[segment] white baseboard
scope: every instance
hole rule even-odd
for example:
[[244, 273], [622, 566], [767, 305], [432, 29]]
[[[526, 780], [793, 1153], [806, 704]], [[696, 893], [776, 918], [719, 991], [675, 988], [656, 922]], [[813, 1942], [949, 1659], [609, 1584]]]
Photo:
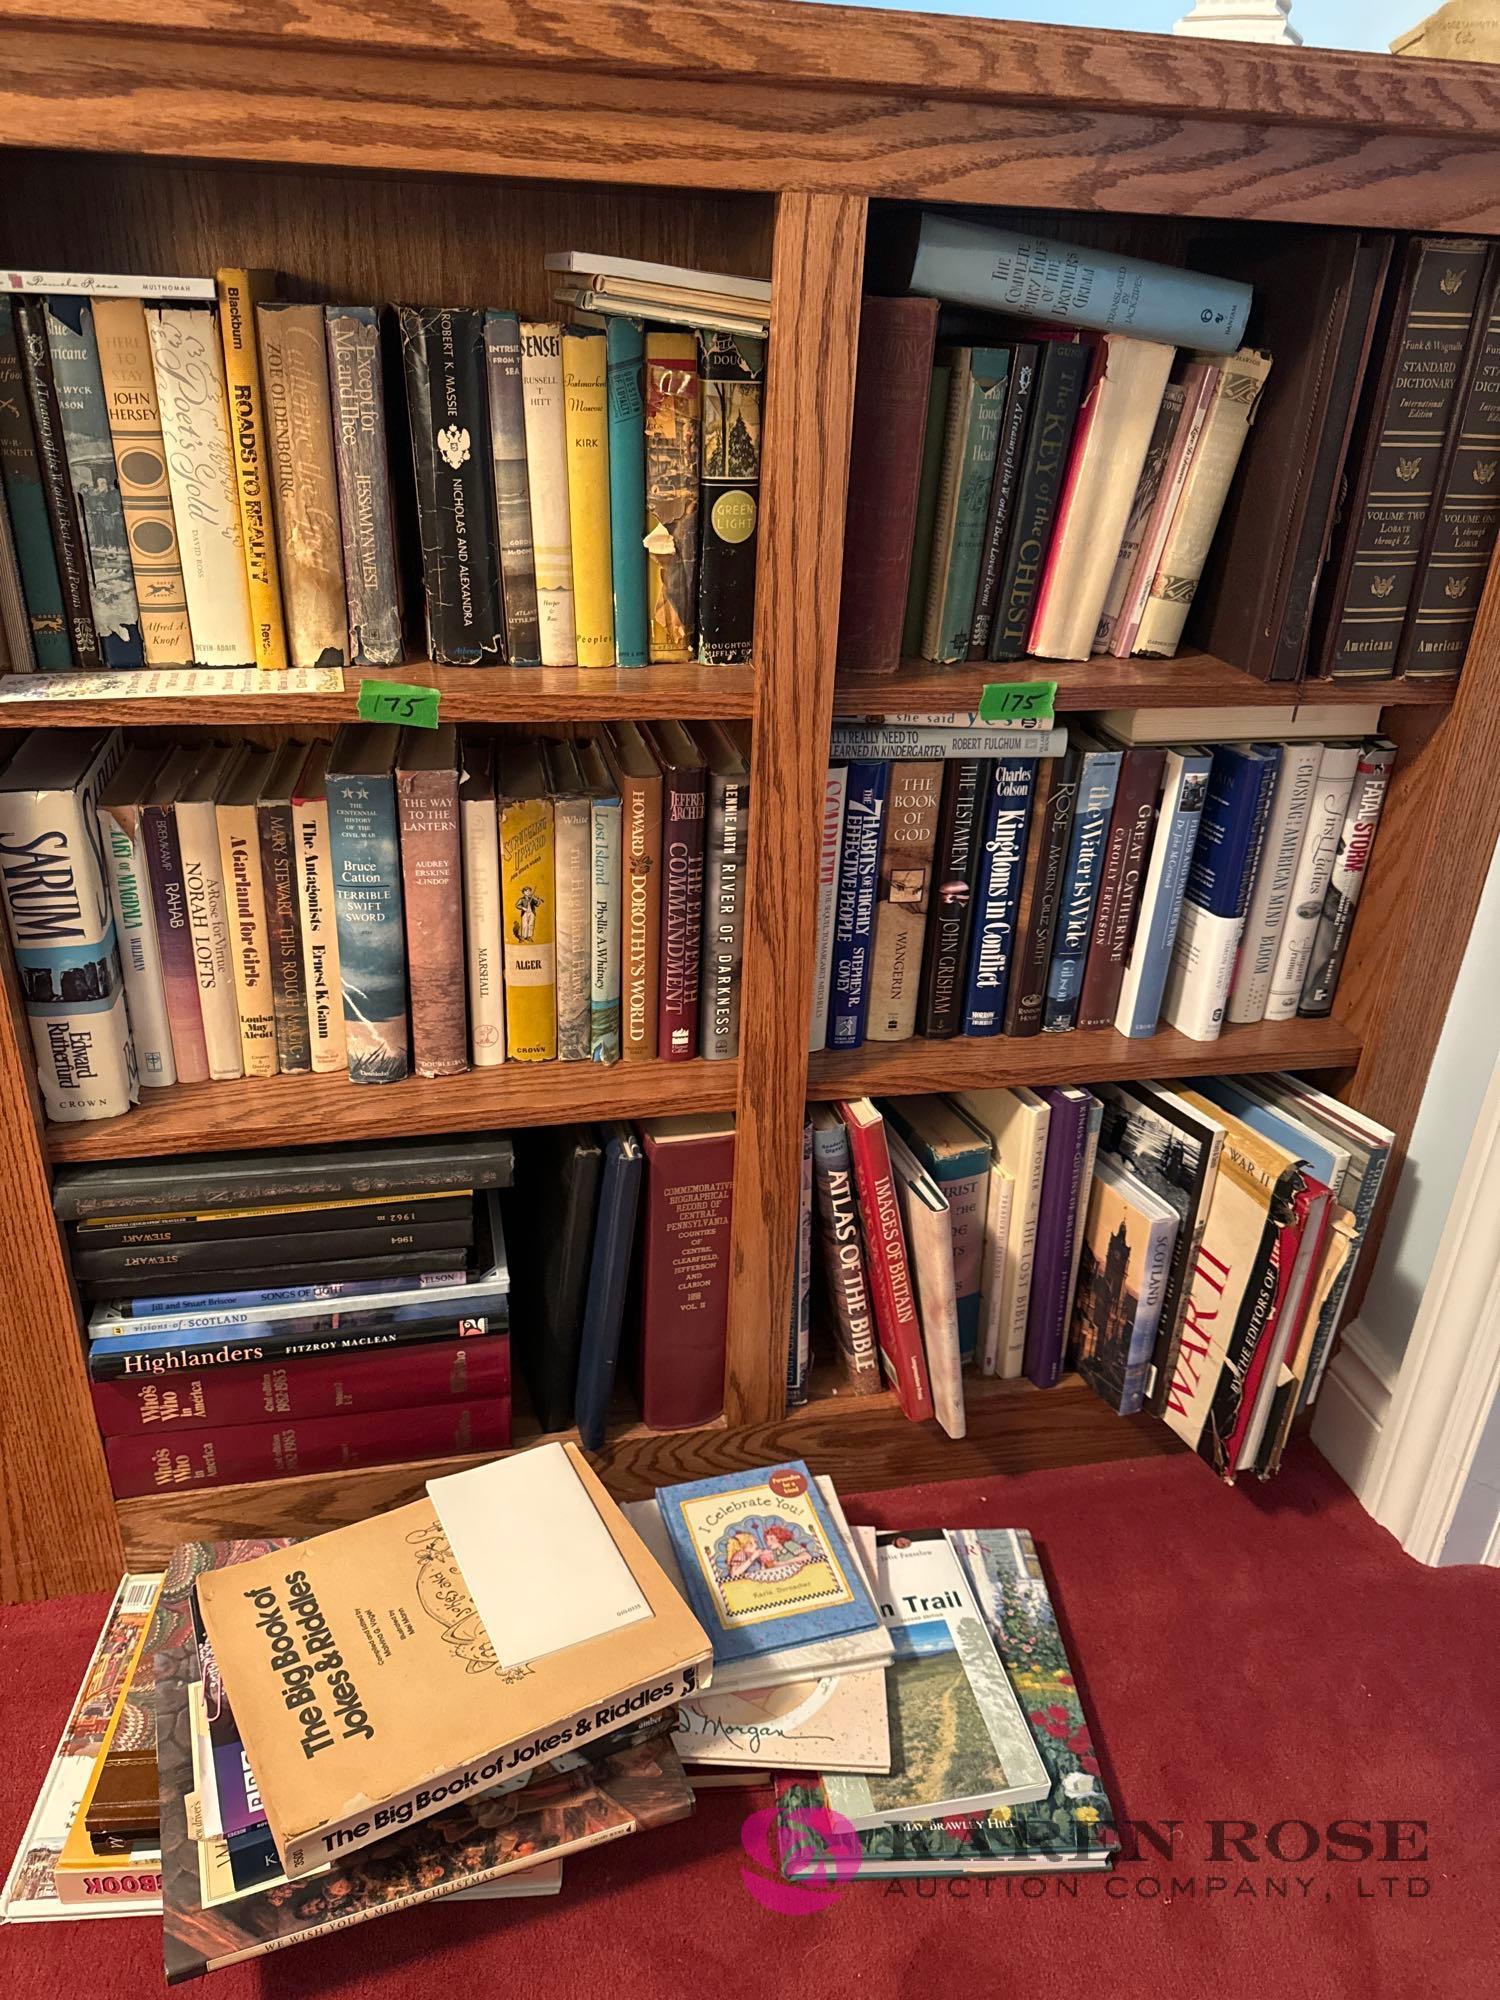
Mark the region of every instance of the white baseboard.
[[1387, 1355], [1357, 1319], [1343, 1331], [1341, 1343], [1319, 1389], [1311, 1435], [1314, 1444], [1359, 1499], [1367, 1501], [1384, 1425], [1392, 1403], [1396, 1374]]

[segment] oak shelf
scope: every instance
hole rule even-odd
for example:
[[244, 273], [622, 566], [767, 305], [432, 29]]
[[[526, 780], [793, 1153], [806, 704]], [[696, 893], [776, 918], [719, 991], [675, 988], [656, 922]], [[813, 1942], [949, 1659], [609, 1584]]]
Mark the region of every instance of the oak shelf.
[[413, 1077], [388, 1085], [356, 1085], [343, 1074], [242, 1079], [142, 1090], [139, 1106], [118, 1119], [46, 1126], [47, 1155], [56, 1163], [289, 1147], [485, 1129], [734, 1109], [737, 1067], [733, 1061], [506, 1064], [439, 1079]]
[[897, 1043], [867, 1042], [859, 1051], [820, 1051], [809, 1059], [807, 1097], [819, 1100], [1022, 1085], [1059, 1084], [1278, 1070], [1351, 1067], [1359, 1061], [1360, 1038], [1337, 1020], [1300, 1020], [1227, 1028], [1218, 1040], [1204, 1042], [1170, 1029], [1137, 1040], [1106, 1029], [1010, 1038], [913, 1039]]

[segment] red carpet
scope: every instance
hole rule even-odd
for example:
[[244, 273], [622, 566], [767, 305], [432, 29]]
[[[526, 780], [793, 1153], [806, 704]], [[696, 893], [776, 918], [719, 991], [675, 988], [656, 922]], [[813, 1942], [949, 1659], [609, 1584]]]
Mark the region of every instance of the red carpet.
[[[1271, 1491], [1227, 1492], [1183, 1457], [920, 1488], [849, 1504], [850, 1517], [883, 1525], [1027, 1525], [1037, 1532], [1121, 1818], [1177, 1825], [1173, 1862], [1148, 1849], [1109, 1879], [1047, 1884], [1041, 1900], [1023, 1900], [1021, 1882], [852, 1886], [812, 1915], [770, 1915], [741, 1886], [738, 1823], [763, 1798], [747, 1793], [705, 1797], [693, 1821], [571, 1862], [560, 1901], [479, 1909], [437, 1904], [217, 1975], [216, 2000], [332, 1995], [377, 2000], [441, 1993], [524, 1994], [542, 2000], [638, 2000], [681, 1993], [721, 1999], [884, 2000], [923, 1994], [1308, 2000], [1493, 1994], [1500, 1955], [1500, 1899], [1490, 1847], [1500, 1810], [1500, 1576], [1476, 1569], [1430, 1571], [1410, 1562], [1305, 1446]], [[103, 1598], [0, 1612], [5, 1671], [0, 1677], [0, 1839], [8, 1865], [105, 1608]], [[9, 1994], [29, 2000], [106, 2000], [160, 1989], [158, 1937], [149, 1921], [7, 1928], [0, 1936]], [[1327, 1859], [1321, 1834], [1331, 1821], [1405, 1821], [1396, 1862]], [[1212, 1820], [1252, 1821], [1255, 1860], [1211, 1861]], [[1287, 1860], [1263, 1858], [1269, 1826]]]

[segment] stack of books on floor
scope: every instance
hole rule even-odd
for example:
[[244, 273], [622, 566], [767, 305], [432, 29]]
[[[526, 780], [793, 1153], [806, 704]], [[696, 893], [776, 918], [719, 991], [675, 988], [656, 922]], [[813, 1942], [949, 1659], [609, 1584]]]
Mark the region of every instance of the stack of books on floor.
[[125, 1498], [505, 1448], [511, 1437], [509, 1282], [498, 1195], [512, 1180], [512, 1141], [502, 1136], [279, 1154], [219, 1156], [60, 1169], [53, 1196], [87, 1314], [87, 1366], [114, 1493]]
[[1203, 229], [1182, 269], [930, 212], [875, 231], [877, 275], [908, 297], [866, 297], [861, 324], [839, 654], [847, 669], [890, 672], [904, 655], [934, 661], [1172, 657], [1184, 636], [1266, 680], [1452, 675], [1463, 664], [1500, 518], [1491, 472], [1499, 437], [1500, 255], [1483, 239], [1399, 238], [1377, 232]]
[[1122, 1416], [1150, 1409], [1229, 1483], [1242, 1471], [1268, 1478], [1278, 1470], [1294, 1417], [1315, 1398], [1393, 1144], [1393, 1133], [1298, 1078], [1277, 1074], [1164, 1083], [1001, 1089], [814, 1107], [807, 1126], [814, 1190], [807, 1200], [803, 1241], [818, 1238], [802, 1272], [818, 1303], [791, 1330], [804, 1370], [814, 1324], [822, 1329], [854, 1394], [891, 1386], [906, 1417], [965, 1434], [965, 1370], [1055, 1387], [1070, 1366]]
[[14, 670], [184, 665], [301, 668], [399, 664], [412, 651], [444, 664], [601, 667], [748, 661], [752, 635], [763, 384], [771, 288], [763, 281], [573, 252], [546, 260], [571, 274], [558, 298], [585, 310], [577, 322], [523, 321], [513, 311], [279, 301], [275, 273], [225, 268], [214, 280], [43, 274], [0, 302], [0, 628]]
[[1049, 1033], [1106, 1028], [1145, 1038], [1164, 1025], [1206, 1042], [1230, 1026], [1330, 1015], [1397, 751], [1386, 739], [1350, 733], [1369, 717], [1328, 707], [1295, 711], [1106, 711], [1092, 728], [1027, 728], [941, 720], [835, 721], [823, 810], [810, 1047], [852, 1051], [869, 1041]]
[[[31, 731], [0, 775], [0, 843], [35, 860], [6, 870], [1, 887], [48, 1115], [59, 1121], [122, 1115], [145, 1089], [245, 1077], [339, 1073], [360, 1084], [446, 1076], [505, 1063], [724, 1060], [737, 1055], [749, 809], [749, 737], [738, 725], [618, 722], [551, 740], [353, 723], [329, 743], [128, 745], [120, 733]], [[76, 908], [84, 919], [59, 947], [61, 912]]]

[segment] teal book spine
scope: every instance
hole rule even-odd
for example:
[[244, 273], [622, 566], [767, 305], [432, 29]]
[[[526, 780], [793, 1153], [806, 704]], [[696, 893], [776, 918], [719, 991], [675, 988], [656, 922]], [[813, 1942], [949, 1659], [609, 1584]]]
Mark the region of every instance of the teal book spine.
[[0, 470], [20, 574], [25, 608], [36, 664], [44, 671], [68, 671], [73, 665], [59, 574], [53, 547], [10, 300], [0, 297]]
[[136, 668], [146, 663], [129, 540], [119, 486], [90, 302], [79, 296], [49, 296], [44, 303], [44, 318], [60, 415], [69, 477], [77, 510], [96, 637], [106, 667]]
[[409, 1069], [403, 900], [395, 784], [392, 772], [343, 774], [330, 768], [325, 777], [350, 1080], [357, 1083], [388, 1083], [406, 1078]]
[[974, 348], [971, 363], [973, 385], [962, 469], [958, 488], [950, 564], [943, 603], [937, 659], [943, 662], [963, 661], [968, 656], [989, 507], [1009, 378], [1011, 351], [1004, 348]]
[[607, 329], [607, 392], [612, 580], [617, 661], [621, 667], [645, 666], [650, 659], [645, 540], [646, 530], [644, 359], [644, 329], [637, 320], [611, 315]]

